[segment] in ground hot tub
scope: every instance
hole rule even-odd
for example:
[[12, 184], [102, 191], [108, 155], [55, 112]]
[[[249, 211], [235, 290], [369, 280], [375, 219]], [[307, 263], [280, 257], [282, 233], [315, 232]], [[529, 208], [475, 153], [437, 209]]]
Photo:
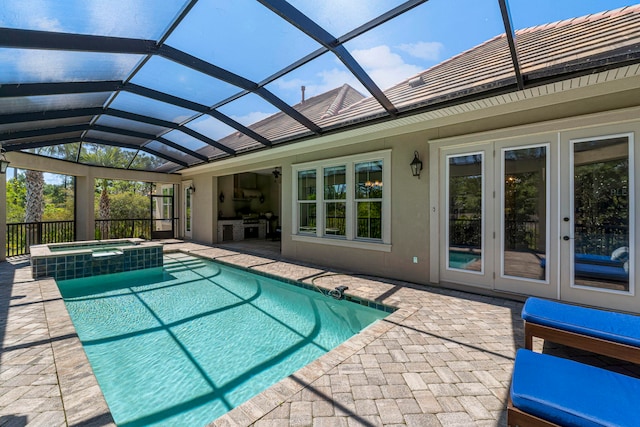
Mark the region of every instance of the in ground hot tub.
[[161, 267], [163, 263], [163, 244], [156, 242], [151, 242], [137, 238], [125, 239], [99, 240], [37, 245], [31, 246], [31, 265], [33, 278], [50, 277], [59, 280], [70, 279], [157, 267]]

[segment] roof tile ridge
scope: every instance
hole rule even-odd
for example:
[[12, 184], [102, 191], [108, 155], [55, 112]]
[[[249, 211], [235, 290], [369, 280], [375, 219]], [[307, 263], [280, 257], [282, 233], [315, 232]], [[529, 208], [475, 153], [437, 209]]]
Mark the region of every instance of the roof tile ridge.
[[505, 39], [505, 33], [503, 33], [492, 37], [492, 38], [481, 43], [457, 54], [447, 59], [417, 73], [390, 87], [383, 92], [387, 92], [399, 86], [406, 85], [411, 81], [420, 78], [425, 74], [439, 68], [446, 66], [451, 62], [456, 61], [460, 57], [464, 56], [471, 52], [475, 51], [500, 39]]
[[507, 34], [501, 33], [479, 44], [457, 54], [445, 60], [415, 74], [409, 77], [384, 91], [387, 92], [399, 86], [406, 85], [411, 81], [420, 78], [424, 75], [432, 71], [446, 66], [452, 62], [456, 61], [459, 58], [488, 45], [500, 39], [505, 39]]
[[635, 13], [640, 12], [640, 4], [627, 6], [619, 8], [571, 18], [543, 24], [516, 30], [516, 36], [553, 28], [586, 22], [592, 22], [607, 18], [614, 17], [629, 13]]
[[346, 82], [340, 89], [334, 100], [321, 117], [321, 119], [331, 117], [335, 115], [342, 109], [342, 105], [348, 91], [350, 87]]
[[[640, 4], [627, 6], [619, 8], [587, 15], [580, 17], [576, 17], [551, 23], [548, 23], [522, 29], [516, 31], [516, 35], [518, 35], [535, 32], [545, 29], [579, 23], [585, 21], [596, 21], [602, 19], [613, 17], [617, 17], [621, 15], [635, 13], [640, 13]], [[420, 78], [424, 75], [443, 67], [447, 66], [451, 63], [468, 54], [484, 47], [501, 39], [506, 39], [506, 33], [496, 35], [492, 38], [453, 56], [425, 70], [421, 71], [384, 91], [386, 93], [407, 84], [412, 80]], [[362, 104], [371, 101], [372, 97], [370, 96], [348, 106], [342, 111], [336, 113], [342, 113], [357, 108]], [[331, 116], [326, 114], [322, 118]]]
[[[442, 67], [446, 66], [450, 63], [467, 54], [492, 43], [497, 40], [506, 38], [506, 34], [502, 33], [477, 45], [455, 55], [425, 70], [423, 70], [391, 87], [383, 91], [387, 93], [403, 85], [407, 85], [411, 80], [420, 78], [425, 74]], [[368, 96], [348, 106], [343, 110], [336, 110], [333, 114], [329, 114], [329, 111], [322, 116], [322, 118], [327, 118], [337, 114], [358, 108], [362, 104], [368, 102], [374, 97]], [[327, 110], [329, 110], [333, 107], [333, 105]]]

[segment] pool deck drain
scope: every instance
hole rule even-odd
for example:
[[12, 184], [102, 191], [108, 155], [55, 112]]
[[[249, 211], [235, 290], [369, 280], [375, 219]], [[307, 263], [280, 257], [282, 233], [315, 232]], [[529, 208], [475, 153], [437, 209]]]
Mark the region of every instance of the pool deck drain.
[[[265, 256], [257, 256], [225, 248], [188, 243], [165, 244], [165, 251], [181, 251], [293, 280], [299, 280], [329, 289], [342, 285], [350, 287], [347, 293], [356, 297], [395, 306], [399, 309], [312, 363], [212, 422], [213, 426], [254, 426], [258, 427], [309, 426], [506, 426], [505, 408], [515, 352], [523, 343], [521, 302], [338, 272]], [[0, 330], [2, 342], [0, 357], [0, 426], [98, 426], [113, 425], [110, 414], [53, 279], [32, 281], [28, 261], [14, 260], [0, 264]], [[543, 344], [536, 342], [539, 351]]]

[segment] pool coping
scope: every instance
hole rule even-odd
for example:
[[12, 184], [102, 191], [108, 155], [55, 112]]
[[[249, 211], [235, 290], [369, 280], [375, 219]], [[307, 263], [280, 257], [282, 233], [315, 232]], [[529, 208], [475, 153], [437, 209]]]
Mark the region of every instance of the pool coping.
[[[30, 255], [31, 259], [63, 255], [75, 255], [85, 253], [91, 253], [93, 245], [119, 245], [123, 248], [128, 248], [142, 246], [162, 246], [162, 243], [148, 241], [138, 238], [129, 238], [125, 239], [114, 239], [94, 240], [78, 242], [41, 244], [30, 246]], [[69, 248], [66, 250], [52, 251], [51, 246], [58, 248]], [[127, 245], [123, 243], [128, 242], [130, 243]]]
[[[55, 280], [51, 278], [37, 278], [43, 299], [45, 314], [50, 333], [55, 329], [57, 336], [65, 336], [63, 340], [51, 340], [52, 347], [63, 405], [68, 425], [86, 425], [115, 426], [111, 413], [74, 327]], [[399, 323], [416, 312], [418, 307], [409, 305], [391, 297], [381, 301], [373, 301], [365, 296], [360, 296], [345, 291], [345, 295], [358, 300], [395, 308], [395, 311], [370, 325], [357, 334], [304, 367], [211, 422], [209, 426], [228, 426], [249, 425], [257, 421], [369, 344]], [[251, 257], [258, 260], [267, 258], [203, 245], [191, 244], [192, 248], [165, 248], [165, 253], [179, 252], [210, 260], [303, 287], [310, 286], [303, 280], [297, 280], [267, 273], [235, 263], [218, 259], [211, 251]], [[332, 289], [321, 285], [311, 284], [327, 291]]]
[[44, 310], [50, 337], [55, 336], [64, 337], [64, 339], [51, 339], [51, 344], [61, 397], [67, 425], [87, 425], [116, 426], [110, 411], [76, 331], [59, 290], [56, 281], [52, 278], [42, 278], [37, 280], [42, 295]]

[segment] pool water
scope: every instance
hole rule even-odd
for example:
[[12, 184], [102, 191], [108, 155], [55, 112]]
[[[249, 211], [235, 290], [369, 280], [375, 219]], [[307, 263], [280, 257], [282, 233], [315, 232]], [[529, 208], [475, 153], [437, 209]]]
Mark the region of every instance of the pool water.
[[165, 254], [164, 267], [57, 282], [61, 293], [116, 423], [120, 426], [203, 426], [324, 354], [388, 313], [347, 301], [338, 301], [317, 292], [185, 254]]
[[482, 258], [480, 254], [465, 252], [454, 251], [450, 250], [449, 253], [449, 268], [464, 269], [472, 263]]

